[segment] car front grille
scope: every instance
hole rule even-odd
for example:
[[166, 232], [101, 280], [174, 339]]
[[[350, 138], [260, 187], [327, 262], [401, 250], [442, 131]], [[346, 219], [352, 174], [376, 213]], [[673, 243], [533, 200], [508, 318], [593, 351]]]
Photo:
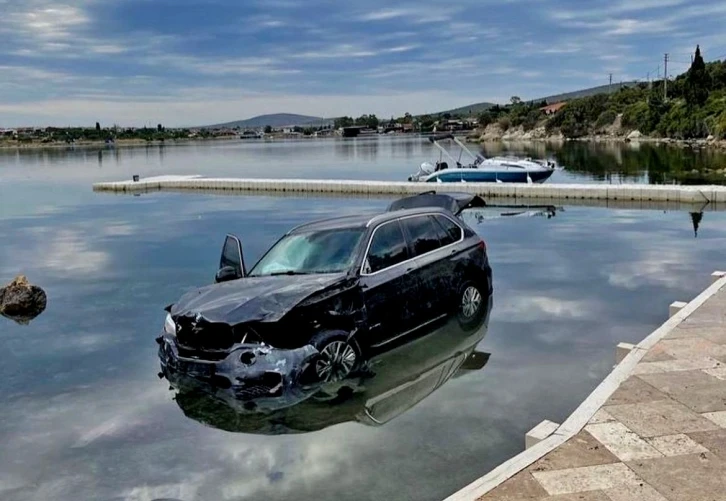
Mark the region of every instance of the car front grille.
[[244, 399], [251, 399], [267, 397], [276, 397], [282, 395], [282, 386], [283, 378], [281, 374], [273, 372], [268, 372], [257, 378], [245, 380], [235, 391], [238, 397]]

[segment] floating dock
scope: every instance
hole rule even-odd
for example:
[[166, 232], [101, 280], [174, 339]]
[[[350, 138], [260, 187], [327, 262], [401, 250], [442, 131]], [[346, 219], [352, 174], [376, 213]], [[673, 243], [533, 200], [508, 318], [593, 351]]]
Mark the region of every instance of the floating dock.
[[612, 201], [661, 202], [692, 204], [726, 204], [726, 186], [694, 186], [627, 184], [612, 185], [606, 184], [523, 184], [501, 183], [431, 183], [352, 180], [210, 178], [199, 176], [159, 176], [126, 181], [97, 183], [93, 185], [94, 191], [137, 193], [156, 191], [195, 191], [218, 192], [363, 195], [410, 195], [432, 190], [443, 192], [452, 191], [474, 193], [486, 198], [535, 199], [542, 201], [590, 200]]
[[669, 309], [670, 319], [637, 345], [621, 344], [616, 348], [615, 368], [564, 423], [542, 422], [527, 434], [524, 441], [526, 450], [449, 497], [446, 501], [572, 500], [651, 501], [725, 499], [726, 485], [726, 272], [714, 272], [712, 285], [690, 302], [674, 302]]

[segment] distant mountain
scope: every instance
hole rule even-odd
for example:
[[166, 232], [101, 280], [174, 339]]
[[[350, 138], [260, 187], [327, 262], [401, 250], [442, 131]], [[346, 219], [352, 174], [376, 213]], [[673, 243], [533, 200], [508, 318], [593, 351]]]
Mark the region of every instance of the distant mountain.
[[252, 118], [219, 124], [204, 126], [200, 128], [247, 128], [251, 129], [256, 128], [263, 128], [268, 125], [277, 128], [281, 127], [306, 126], [317, 126], [333, 124], [334, 119], [327, 119], [319, 117], [284, 113], [257, 116]]

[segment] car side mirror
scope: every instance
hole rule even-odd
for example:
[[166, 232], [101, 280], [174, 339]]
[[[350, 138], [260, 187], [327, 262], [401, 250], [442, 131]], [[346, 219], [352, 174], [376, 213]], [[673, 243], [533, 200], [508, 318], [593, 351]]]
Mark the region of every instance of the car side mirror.
[[241, 278], [234, 267], [229, 266], [225, 266], [218, 270], [215, 276], [215, 282], [219, 283], [233, 280]]

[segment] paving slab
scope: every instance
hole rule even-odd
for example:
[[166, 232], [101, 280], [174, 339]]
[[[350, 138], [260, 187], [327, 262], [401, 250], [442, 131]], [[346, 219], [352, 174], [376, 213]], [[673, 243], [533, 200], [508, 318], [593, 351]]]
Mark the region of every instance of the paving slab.
[[652, 486], [668, 499], [674, 501], [726, 501], [726, 462], [711, 453], [702, 453], [691, 455], [659, 458], [633, 461], [627, 464], [639, 477]]
[[698, 370], [717, 369], [723, 366], [722, 362], [713, 358], [707, 357], [696, 359], [675, 358], [671, 360], [645, 363], [638, 364], [633, 371], [634, 375], [672, 372]]
[[687, 434], [692, 440], [701, 445], [715, 455], [721, 458], [722, 460], [726, 460], [726, 429], [722, 429], [718, 430], [705, 432], [698, 432]]
[[623, 382], [608, 400], [606, 405], [615, 405], [667, 400], [668, 396], [646, 382], [639, 378], [632, 376]]
[[612, 406], [606, 406], [605, 410], [622, 423], [643, 438], [649, 438], [659, 436], [700, 431], [707, 431], [717, 429], [717, 425], [680, 403], [672, 400]]
[[550, 495], [532, 476], [529, 472], [522, 472], [506, 481], [488, 493], [478, 499], [481, 501], [488, 501], [492, 500], [501, 501], [537, 501]]
[[600, 408], [593, 416], [590, 420], [588, 424], [597, 424], [615, 421], [615, 418], [606, 411]]
[[673, 456], [704, 453], [710, 451], [698, 443], [685, 434], [674, 435], [655, 437], [644, 440], [656, 449], [664, 456]]
[[726, 428], [726, 411], [720, 411], [718, 412], [703, 413], [703, 416], [717, 425], [721, 428]]
[[695, 330], [695, 331], [699, 337], [706, 339], [714, 343], [722, 345], [726, 345], [726, 326], [718, 326], [714, 327], [708, 326], [710, 327], [702, 327]]
[[[702, 370], [655, 374], [645, 374], [636, 376], [698, 413], [726, 411], [726, 386], [723, 381], [701, 371]], [[702, 430], [689, 430], [693, 432]]]
[[718, 379], [726, 381], [726, 367], [721, 366], [723, 367], [721, 367], [716, 368], [703, 370], [703, 373], [704, 372], [709, 375]]
[[609, 489], [604, 491], [610, 501], [668, 501], [667, 499], [647, 483], [642, 483], [638, 485], [623, 485], [616, 488]]
[[726, 346], [714, 343], [698, 335], [699, 336], [679, 339], [668, 339], [660, 341], [657, 345], [668, 354], [677, 359], [698, 360], [706, 358], [718, 358], [722, 356], [726, 356]]
[[642, 358], [641, 363], [661, 362], [675, 360], [674, 357], [666, 353], [662, 347], [657, 348], [658, 344], [653, 348]]
[[664, 456], [661, 452], [624, 425], [619, 422], [600, 423], [599, 424], [589, 425], [585, 428], [594, 438], [601, 443], [621, 461], [628, 461], [636, 459], [644, 459]]
[[643, 481], [629, 468], [623, 462], [614, 464], [593, 466], [546, 472], [535, 472], [531, 475], [539, 482], [550, 495], [569, 494], [607, 489], [627, 485], [639, 485]]
[[590, 492], [570, 494], [551, 496], [537, 500], [540, 501], [612, 501], [603, 491], [592, 491]]
[[588, 432], [584, 430], [575, 436], [549, 454], [534, 463], [529, 469], [532, 472], [538, 472], [569, 469], [579, 467], [616, 463], [620, 460], [614, 455], [601, 443], [597, 440]]

